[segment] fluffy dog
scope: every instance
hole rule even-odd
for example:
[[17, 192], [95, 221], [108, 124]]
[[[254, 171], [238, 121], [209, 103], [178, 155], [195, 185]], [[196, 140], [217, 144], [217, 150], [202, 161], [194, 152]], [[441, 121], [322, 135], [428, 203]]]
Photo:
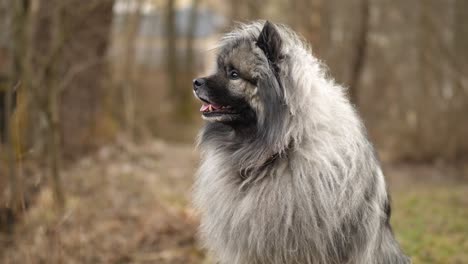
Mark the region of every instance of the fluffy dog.
[[207, 123], [198, 137], [202, 159], [194, 189], [194, 201], [201, 214], [201, 238], [206, 246], [221, 263], [248, 264], [311, 263], [336, 264], [397, 264], [410, 262], [400, 249], [391, 231], [389, 198], [380, 166], [362, 123], [346, 96], [344, 89], [328, 78], [320, 62], [312, 56], [307, 45], [292, 31], [284, 26], [260, 21], [238, 27], [221, 40], [217, 62], [217, 71], [211, 76], [195, 79], [193, 84], [194, 94], [204, 103], [200, 110]]

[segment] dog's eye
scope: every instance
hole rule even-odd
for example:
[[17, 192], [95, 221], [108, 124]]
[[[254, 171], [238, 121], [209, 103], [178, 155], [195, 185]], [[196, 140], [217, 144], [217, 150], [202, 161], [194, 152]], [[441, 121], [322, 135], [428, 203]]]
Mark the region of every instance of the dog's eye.
[[235, 70], [231, 70], [230, 72], [229, 70], [228, 76], [229, 74], [229, 79], [234, 80], [239, 79], [239, 77], [240, 77], [238, 72]]

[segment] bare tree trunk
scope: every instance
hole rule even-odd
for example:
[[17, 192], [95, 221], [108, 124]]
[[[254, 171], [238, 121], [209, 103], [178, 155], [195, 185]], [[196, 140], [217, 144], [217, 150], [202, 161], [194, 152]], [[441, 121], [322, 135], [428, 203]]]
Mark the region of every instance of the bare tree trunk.
[[[346, 1], [330, 0], [320, 2], [320, 28], [318, 57], [324, 60], [329, 68], [332, 74], [337, 81], [351, 87], [356, 86], [364, 64], [367, 46], [367, 39], [369, 19], [369, 4], [367, 0], [350, 0]], [[351, 96], [354, 100], [355, 93], [351, 90]]]
[[169, 89], [174, 98], [177, 96], [177, 71], [178, 67], [177, 62], [176, 33], [175, 22], [176, 24], [175, 17], [175, 7], [174, 0], [167, 0], [166, 5], [166, 32], [167, 40], [166, 45], [167, 53], [167, 67], [168, 85]]
[[[10, 86], [7, 89], [5, 100], [5, 119], [4, 117], [5, 125], [5, 146], [4, 146], [7, 158], [8, 169], [9, 179], [9, 193], [10, 195], [8, 203], [11, 210], [12, 215], [15, 216], [18, 212], [21, 207], [21, 182], [18, 178], [18, 175], [16, 169], [16, 161], [14, 143], [13, 139], [11, 126], [12, 122], [11, 118], [12, 114], [14, 97], [14, 91], [17, 87]], [[12, 230], [12, 226], [5, 228], [8, 230]], [[13, 225], [13, 222], [6, 221], [9, 224]]]
[[123, 75], [125, 79], [122, 86], [124, 123], [125, 130], [127, 135], [130, 139], [135, 140], [136, 135], [136, 100], [137, 102], [136, 72], [135, 53], [136, 55], [135, 44], [137, 40], [138, 31], [141, 19], [141, 9], [140, 11], [141, 1], [137, 1], [134, 9], [127, 14], [127, 21], [125, 30], [124, 63]]
[[262, 19], [262, 10], [266, 4], [266, 0], [248, 1], [250, 0], [230, 0], [229, 3], [231, 11], [230, 14], [231, 20], [235, 21], [248, 22], [248, 21]]
[[239, 19], [241, 11], [241, 1], [237, 0], [230, 0], [230, 5], [231, 11], [230, 16], [232, 21], [237, 21]]
[[465, 119], [468, 112], [468, 29], [468, 1], [464, 0], [456, 0], [454, 8], [455, 13], [454, 26], [454, 43], [452, 61], [453, 68], [449, 70], [456, 73], [455, 77], [456, 101], [454, 105], [457, 111], [451, 115], [452, 120], [451, 125], [449, 128], [449, 133], [453, 131], [458, 131], [458, 135], [457, 140], [452, 140], [454, 144], [452, 146], [451, 151], [455, 159], [460, 160], [468, 160], [468, 144], [465, 136], [468, 135], [468, 126], [467, 122], [462, 122], [460, 125], [459, 120]]
[[322, 19], [321, 15], [322, 1], [324, 0], [310, 0], [309, 5], [311, 10], [311, 14], [309, 18], [305, 28], [306, 32], [306, 37], [311, 44], [314, 51], [315, 53], [315, 48], [319, 46], [320, 40], [320, 29], [322, 25]]
[[248, 13], [248, 19], [251, 20], [256, 20], [261, 18], [262, 13], [262, 9], [265, 5], [265, 0], [257, 0], [255, 1], [246, 1]]
[[16, 1], [12, 3], [13, 15], [13, 22], [12, 43], [13, 41], [10, 71], [10, 80], [7, 88], [5, 100], [5, 115], [4, 119], [5, 123], [5, 148], [8, 161], [9, 183], [10, 190], [9, 205], [14, 215], [18, 212], [22, 204], [22, 183], [16, 169], [16, 153], [13, 134], [13, 130], [11, 126], [13, 123], [11, 119], [16, 98], [16, 92], [21, 84], [22, 72], [22, 55], [26, 49], [27, 41], [25, 37], [26, 32], [25, 30], [28, 20], [29, 1]]
[[[63, 210], [65, 206], [65, 200], [60, 172], [61, 155], [60, 110], [60, 91], [58, 83], [61, 63], [58, 61], [51, 65], [51, 71], [48, 77], [47, 106], [46, 115], [48, 120], [49, 134], [48, 146], [49, 152], [49, 163], [52, 183], [55, 200], [59, 210]], [[63, 22], [65, 3], [61, 1], [55, 3], [53, 12], [52, 21], [51, 52], [54, 53], [61, 49], [63, 44], [64, 34]]]
[[362, 74], [366, 57], [368, 41], [369, 23], [369, 0], [361, 0], [361, 20], [359, 30], [357, 35], [356, 48], [354, 55], [351, 62], [351, 73], [349, 87], [349, 92], [350, 100], [356, 105], [358, 105], [358, 92], [359, 80]]
[[[167, 55], [167, 66], [168, 86], [170, 90], [170, 94], [175, 103], [175, 108], [176, 118], [180, 121], [187, 121], [189, 118], [190, 103], [188, 95], [190, 95], [189, 90], [185, 88], [191, 84], [182, 85], [184, 80], [187, 79], [182, 77], [185, 73], [179, 69], [178, 60], [178, 53], [177, 44], [178, 38], [176, 30], [176, 13], [174, 0], [167, 0], [166, 15]], [[179, 82], [179, 77], [181, 81]]]
[[188, 28], [186, 44], [186, 72], [189, 73], [193, 73], [194, 69], [194, 46], [195, 32], [197, 28], [198, 21], [197, 10], [198, 12], [198, 7], [200, 3], [200, 0], [192, 0], [192, 5], [188, 22], [189, 23], [187, 28]]
[[[287, 10], [288, 15], [287, 19], [288, 23], [294, 30], [299, 32], [311, 45], [314, 53], [316, 52], [319, 45], [320, 36], [322, 0], [296, 0], [294, 1], [283, 1], [280, 3], [278, 3], [282, 8]], [[307, 11], [307, 15], [297, 15], [300, 14], [304, 14], [305, 9]]]
[[49, 92], [49, 102], [47, 115], [49, 120], [49, 140], [48, 144], [49, 154], [49, 163], [54, 195], [56, 203], [59, 209], [63, 209], [65, 205], [65, 200], [61, 178], [60, 172], [61, 154], [60, 126], [59, 103], [60, 105], [59, 95], [53, 90]]
[[192, 108], [192, 94], [190, 91], [191, 82], [195, 75], [195, 63], [194, 42], [196, 37], [195, 34], [197, 29], [198, 19], [198, 8], [201, 1], [199, 0], [192, 0], [192, 3], [188, 21], [186, 40], [186, 46], [184, 75], [185, 76], [183, 85], [180, 85], [179, 90], [179, 99], [178, 103], [179, 115], [182, 121], [189, 121], [191, 116]]

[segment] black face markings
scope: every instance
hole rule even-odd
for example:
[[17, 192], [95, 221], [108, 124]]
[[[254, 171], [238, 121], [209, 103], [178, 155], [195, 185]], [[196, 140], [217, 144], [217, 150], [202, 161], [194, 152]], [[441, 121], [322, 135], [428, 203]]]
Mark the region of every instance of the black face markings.
[[[246, 126], [255, 123], [256, 115], [254, 111], [243, 96], [233, 93], [230, 88], [233, 84], [229, 84], [232, 80], [226, 74], [224, 70], [210, 76], [203, 78], [205, 82], [203, 86], [196, 91], [197, 97], [206, 104], [214, 107], [214, 111], [210, 110], [202, 113], [204, 117], [213, 118], [217, 117], [217, 122], [219, 122], [233, 126], [240, 127]], [[233, 73], [231, 69], [231, 74]]]
[[[203, 93], [207, 96], [203, 97], [211, 104], [231, 107], [246, 115], [240, 115], [235, 119], [236, 121], [243, 120], [240, 124], [257, 124], [259, 132], [261, 130], [268, 135], [261, 135], [261, 137], [271, 138], [269, 131], [263, 131], [261, 127], [265, 126], [268, 119], [282, 118], [283, 114], [277, 114], [284, 112], [283, 91], [279, 76], [279, 67], [277, 66], [281, 57], [282, 40], [275, 26], [268, 21], [259, 35], [249, 37], [249, 36], [231, 40], [224, 43], [223, 47], [219, 51], [217, 59], [217, 73], [206, 78], [206, 83]], [[259, 104], [263, 105], [262, 113], [256, 113], [253, 107]], [[258, 90], [251, 90], [258, 87]], [[261, 117], [262, 121], [257, 119]], [[228, 120], [234, 120], [234, 117]], [[283, 122], [277, 122], [279, 125]]]
[[227, 88], [229, 80], [221, 73], [217, 73], [219, 74], [212, 75], [206, 78], [206, 83], [205, 87], [207, 95], [209, 98], [210, 102], [222, 105], [228, 105], [228, 92]]

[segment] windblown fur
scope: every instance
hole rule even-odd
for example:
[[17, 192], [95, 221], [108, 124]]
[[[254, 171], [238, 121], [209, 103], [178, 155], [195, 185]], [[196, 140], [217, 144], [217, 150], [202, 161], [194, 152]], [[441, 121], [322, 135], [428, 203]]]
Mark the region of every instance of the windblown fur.
[[194, 201], [201, 214], [200, 232], [203, 243], [221, 263], [244, 264], [278, 264], [282, 263], [335, 264], [397, 264], [411, 262], [403, 254], [394, 238], [389, 224], [390, 212], [389, 198], [381, 168], [360, 119], [348, 100], [344, 89], [329, 78], [320, 62], [312, 56], [310, 50], [296, 34], [284, 26], [260, 21], [240, 26], [222, 39], [219, 49], [218, 70], [232, 63], [242, 71], [247, 71], [245, 85], [232, 86], [234, 81], [225, 82], [226, 89], [231, 89], [229, 93], [242, 96], [252, 110], [252, 123], [221, 121], [215, 118], [207, 122], [199, 137], [202, 159], [194, 189]]

